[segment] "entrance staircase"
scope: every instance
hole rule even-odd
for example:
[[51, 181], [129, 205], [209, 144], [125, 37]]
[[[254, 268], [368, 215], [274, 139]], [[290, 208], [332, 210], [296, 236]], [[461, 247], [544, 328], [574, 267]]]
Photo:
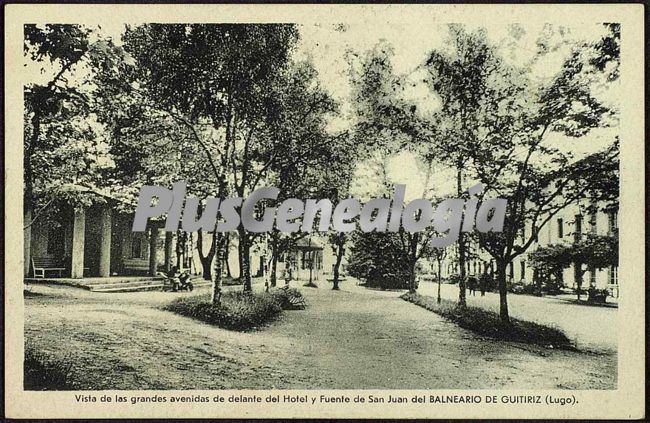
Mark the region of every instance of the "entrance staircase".
[[[135, 276], [115, 276], [103, 278], [85, 278], [81, 279], [63, 278], [37, 278], [39, 279], [30, 278], [25, 281], [29, 283], [46, 283], [67, 285], [81, 288], [96, 292], [108, 293], [146, 291], [153, 291], [162, 290], [164, 278], [160, 277], [144, 276], [139, 277]], [[191, 280], [195, 288], [202, 286], [210, 285], [212, 282], [204, 280], [201, 276], [193, 276]]]

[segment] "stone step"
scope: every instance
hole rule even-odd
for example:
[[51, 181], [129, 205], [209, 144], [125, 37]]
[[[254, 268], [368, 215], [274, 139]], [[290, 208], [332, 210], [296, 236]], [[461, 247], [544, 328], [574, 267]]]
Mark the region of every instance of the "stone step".
[[80, 279], [79, 282], [84, 285], [89, 286], [107, 285], [122, 284], [139, 282], [140, 283], [154, 281], [160, 281], [165, 279], [159, 276], [142, 276], [140, 277], [126, 276], [124, 277], [95, 278], [88, 278]]
[[117, 283], [111, 283], [99, 284], [87, 285], [87, 288], [93, 291], [104, 289], [115, 288], [127, 288], [135, 286], [161, 285], [162, 285], [164, 280], [160, 279], [151, 279], [153, 280], [136, 281]]
[[[162, 280], [156, 280], [154, 281], [148, 281], [147, 283], [137, 282], [118, 284], [108, 284], [100, 286], [96, 285], [89, 288], [94, 292], [128, 292], [141, 291], [160, 290], [163, 288], [164, 284]], [[196, 287], [211, 285], [211, 281], [207, 281], [200, 279], [192, 279], [192, 284]]]
[[162, 282], [156, 283], [140, 285], [126, 286], [114, 286], [110, 287], [98, 288], [93, 287], [90, 291], [97, 292], [105, 293], [118, 292], [129, 292], [142, 291], [161, 290], [163, 286]]

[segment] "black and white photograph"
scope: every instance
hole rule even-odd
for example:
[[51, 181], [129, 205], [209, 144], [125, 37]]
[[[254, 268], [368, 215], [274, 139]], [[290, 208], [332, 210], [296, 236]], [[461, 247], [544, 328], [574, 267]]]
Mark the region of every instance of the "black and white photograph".
[[[453, 392], [495, 393], [501, 405], [541, 404], [570, 407], [581, 391], [613, 393], [620, 389], [622, 305], [643, 288], [643, 265], [619, 278], [619, 257], [637, 248], [619, 242], [622, 154], [625, 100], [622, 52], [626, 25], [617, 20], [563, 19], [507, 20], [390, 19], [387, 13], [349, 20], [341, 9], [340, 20], [223, 21], [215, 14], [186, 22], [133, 18], [121, 14], [95, 21], [32, 20], [22, 24], [22, 62], [12, 65], [20, 74], [22, 101], [11, 106], [22, 114], [22, 185], [5, 198], [15, 209], [22, 191], [21, 269], [6, 276], [23, 284], [21, 380], [21, 392], [75, 392], [74, 403], [95, 402], [94, 391], [116, 391], [113, 401], [135, 408], [157, 400], [146, 391], [175, 391], [176, 401], [198, 404], [218, 400], [201, 392], [227, 390], [226, 402], [243, 406], [263, 402], [336, 407], [362, 394], [367, 408], [421, 402], [400, 390], [418, 390], [429, 407], [487, 401], [483, 396], [458, 396]], [[555, 391], [556, 397], [521, 396], [520, 392]], [[628, 175], [626, 184], [644, 183], [644, 174]], [[292, 394], [291, 390], [319, 390], [318, 395]], [[386, 390], [383, 395], [363, 394], [363, 390]]]

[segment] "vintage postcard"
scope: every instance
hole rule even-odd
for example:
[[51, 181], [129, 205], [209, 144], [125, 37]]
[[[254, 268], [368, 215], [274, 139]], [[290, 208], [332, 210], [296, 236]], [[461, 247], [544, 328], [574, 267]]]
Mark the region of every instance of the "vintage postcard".
[[421, 5], [215, 4], [210, 5], [108, 4], [11, 4], [5, 7], [5, 399], [7, 418], [176, 417], [229, 418], [641, 418], [645, 417], [644, 119], [644, 8], [638, 4]]

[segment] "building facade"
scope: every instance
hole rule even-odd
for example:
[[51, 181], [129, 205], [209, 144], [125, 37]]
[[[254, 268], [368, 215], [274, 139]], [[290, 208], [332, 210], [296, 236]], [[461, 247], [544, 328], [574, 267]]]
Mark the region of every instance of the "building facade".
[[[520, 282], [524, 284], [530, 284], [535, 282], [536, 276], [528, 258], [528, 254], [541, 247], [559, 244], [571, 244], [578, 241], [588, 234], [618, 236], [618, 207], [613, 207], [591, 213], [586, 211], [586, 204], [579, 203], [567, 207], [555, 216], [543, 227], [527, 251], [514, 259], [507, 267], [507, 282]], [[597, 289], [607, 289], [613, 297], [618, 298], [619, 294], [618, 266], [608, 266], [589, 268], [582, 264], [582, 289], [593, 287]], [[496, 264], [493, 258], [475, 242], [468, 242], [468, 259], [466, 263], [466, 274], [475, 277], [486, 271], [493, 274], [496, 270]], [[447, 254], [442, 269], [442, 276], [447, 278], [459, 273], [456, 247], [452, 247]], [[561, 281], [565, 288], [577, 289], [579, 276], [578, 268], [573, 264], [562, 271]], [[521, 235], [522, 241], [530, 235], [532, 228], [527, 225]], [[437, 266], [431, 262], [428, 267], [435, 273]]]
[[[35, 267], [57, 268], [64, 271], [45, 271], [44, 278], [71, 278], [75, 279], [117, 276], [154, 276], [175, 266], [181, 269], [188, 269], [195, 275], [203, 274], [198, 242], [203, 242], [203, 252], [209, 251], [212, 238], [207, 232], [200, 237], [195, 233], [173, 232], [164, 232], [164, 221], [149, 221], [147, 232], [132, 232], [134, 214], [121, 211], [120, 202], [103, 193], [91, 194], [91, 205], [74, 207], [64, 201], [54, 202], [37, 219], [25, 216], [24, 241], [24, 277], [31, 278], [42, 273], [34, 271]], [[315, 236], [299, 240], [295, 248], [281, 255], [278, 260], [277, 273], [278, 281], [288, 277], [294, 280], [324, 280], [330, 275], [335, 258], [326, 238]], [[251, 251], [250, 263], [252, 277], [263, 277], [268, 270], [270, 251], [262, 240]], [[239, 277], [239, 264], [236, 237], [232, 238], [227, 256], [228, 262], [225, 267], [233, 277]]]

